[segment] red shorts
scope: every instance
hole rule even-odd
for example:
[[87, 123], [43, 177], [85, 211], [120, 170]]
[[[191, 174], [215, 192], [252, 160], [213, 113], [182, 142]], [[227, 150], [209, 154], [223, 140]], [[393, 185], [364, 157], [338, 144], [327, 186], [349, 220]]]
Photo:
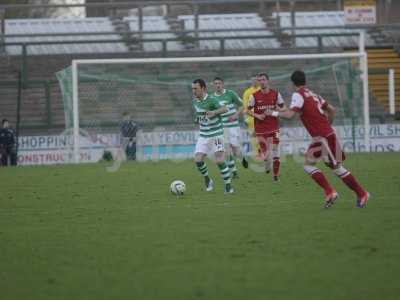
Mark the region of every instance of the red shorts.
[[256, 132], [256, 135], [260, 148], [261, 153], [265, 155], [266, 154], [268, 149], [268, 145], [272, 144], [275, 145], [279, 145], [280, 140], [279, 139], [279, 131], [274, 132], [265, 134], [257, 134]]
[[308, 159], [315, 162], [322, 159], [325, 163], [325, 164], [331, 168], [335, 167], [346, 159], [345, 154], [342, 149], [339, 141], [335, 133], [332, 134], [324, 138], [319, 138], [310, 145], [307, 151], [306, 155]]

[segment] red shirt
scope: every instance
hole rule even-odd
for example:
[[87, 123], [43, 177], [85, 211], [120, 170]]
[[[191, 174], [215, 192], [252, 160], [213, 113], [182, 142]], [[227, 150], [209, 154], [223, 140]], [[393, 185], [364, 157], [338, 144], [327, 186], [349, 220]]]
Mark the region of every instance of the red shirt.
[[[262, 92], [262, 90], [258, 90], [250, 96], [249, 103], [249, 107], [254, 107], [254, 114], [263, 114], [267, 109], [271, 110], [275, 110], [279, 106], [283, 106], [284, 102], [282, 97], [278, 91], [271, 89], [269, 89], [267, 93]], [[254, 125], [256, 134], [266, 134], [275, 132], [279, 131], [279, 119], [271, 116], [267, 116], [264, 120], [260, 120], [254, 117]]]
[[322, 97], [314, 93], [307, 88], [303, 87], [296, 91], [298, 92], [293, 93], [292, 98], [292, 102], [290, 108], [295, 111], [300, 113], [300, 118], [304, 126], [312, 137], [326, 137], [334, 133], [334, 131], [327, 118], [323, 110], [328, 104]]

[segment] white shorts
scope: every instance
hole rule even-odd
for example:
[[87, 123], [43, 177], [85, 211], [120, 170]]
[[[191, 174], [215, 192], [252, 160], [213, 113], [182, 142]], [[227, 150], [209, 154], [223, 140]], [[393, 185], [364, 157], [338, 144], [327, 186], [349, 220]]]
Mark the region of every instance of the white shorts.
[[238, 127], [225, 127], [224, 130], [224, 135], [225, 143], [232, 145], [236, 147], [240, 147], [241, 143], [240, 142], [240, 137], [241, 131], [240, 127], [236, 126]]
[[207, 138], [199, 136], [195, 148], [195, 153], [202, 153], [206, 154], [218, 152], [225, 151], [224, 144], [224, 140], [223, 136], [219, 136], [211, 137]]

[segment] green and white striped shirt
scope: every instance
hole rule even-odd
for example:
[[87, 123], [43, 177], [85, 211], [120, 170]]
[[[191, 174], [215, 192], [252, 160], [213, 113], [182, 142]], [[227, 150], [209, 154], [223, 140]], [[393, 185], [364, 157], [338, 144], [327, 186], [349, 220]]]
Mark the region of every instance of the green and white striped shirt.
[[218, 94], [214, 93], [213, 96], [217, 99], [221, 106], [225, 106], [229, 109], [228, 112], [221, 114], [223, 125], [225, 127], [238, 127], [239, 125], [239, 120], [237, 119], [233, 121], [229, 121], [228, 119], [237, 112], [237, 108], [243, 106], [243, 102], [241, 98], [237, 95], [237, 93], [232, 90], [224, 89], [222, 93], [223, 94]]
[[221, 115], [216, 115], [211, 118], [206, 117], [206, 112], [218, 109], [223, 105], [220, 105], [216, 98], [211, 95], [206, 94], [204, 98], [200, 99], [194, 98], [193, 101], [193, 106], [195, 110], [196, 119], [200, 126], [199, 128], [201, 137], [207, 137], [205, 138], [219, 136], [223, 135], [223, 131], [222, 120]]

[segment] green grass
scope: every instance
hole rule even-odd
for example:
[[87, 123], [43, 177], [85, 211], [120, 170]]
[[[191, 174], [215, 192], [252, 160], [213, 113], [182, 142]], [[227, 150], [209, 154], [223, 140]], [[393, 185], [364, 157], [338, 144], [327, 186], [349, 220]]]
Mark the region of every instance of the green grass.
[[[0, 299], [14, 299], [220, 299], [396, 299], [400, 294], [398, 280], [400, 276], [400, 154], [375, 154], [370, 155], [350, 155], [346, 164], [374, 196], [366, 209], [356, 209], [354, 195], [324, 167], [327, 175], [342, 196], [330, 210], [323, 210], [322, 192], [304, 173], [301, 165], [289, 159], [282, 164], [282, 181], [278, 184], [273, 184], [270, 176], [240, 168], [241, 179], [235, 181], [236, 195], [223, 196], [222, 183], [215, 167], [209, 162], [210, 171], [216, 182], [216, 189], [211, 193], [202, 192], [202, 181], [192, 162], [126, 163], [115, 173], [108, 172], [103, 164], [73, 166], [0, 168]], [[169, 194], [169, 183], [175, 179], [185, 180], [187, 191], [185, 197], [177, 198]]]

